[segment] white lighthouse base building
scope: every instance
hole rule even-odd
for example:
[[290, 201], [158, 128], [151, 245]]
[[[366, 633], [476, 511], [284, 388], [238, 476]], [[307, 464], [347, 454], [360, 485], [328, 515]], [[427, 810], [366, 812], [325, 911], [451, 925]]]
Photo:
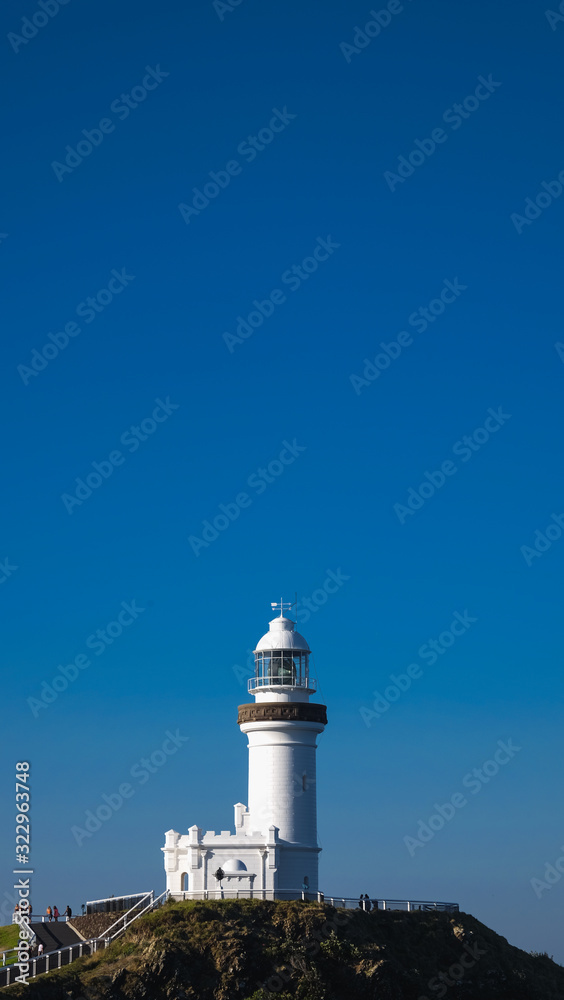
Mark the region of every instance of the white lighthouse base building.
[[289, 898], [318, 893], [318, 864], [320, 849], [317, 842], [316, 781], [316, 740], [327, 724], [326, 706], [308, 702], [316, 684], [309, 676], [309, 647], [305, 639], [295, 631], [294, 622], [284, 617], [281, 605], [281, 615], [270, 623], [269, 632], [260, 640], [255, 651], [255, 677], [249, 681], [249, 690], [256, 702], [239, 706], [238, 723], [248, 738], [249, 762], [249, 806], [239, 803], [234, 806], [235, 831], [205, 832], [194, 824], [185, 835], [169, 829], [163, 849], [168, 890], [176, 898], [209, 898], [221, 895], [235, 895], [262, 898]]
[[[245, 825], [249, 818], [249, 813], [245, 806], [238, 803], [235, 807], [235, 834], [225, 830], [217, 834], [213, 831], [204, 832], [196, 826], [190, 828], [185, 836], [171, 830], [167, 832], [164, 850], [167, 887], [176, 898], [186, 898], [236, 893], [242, 896], [254, 896], [262, 898], [301, 896], [302, 891], [318, 893], [317, 876], [319, 846], [307, 849], [280, 841], [277, 828], [272, 826], [265, 837], [260, 831], [245, 832]], [[221, 868], [224, 876], [220, 884], [213, 874]], [[237, 830], [238, 818], [243, 822]]]

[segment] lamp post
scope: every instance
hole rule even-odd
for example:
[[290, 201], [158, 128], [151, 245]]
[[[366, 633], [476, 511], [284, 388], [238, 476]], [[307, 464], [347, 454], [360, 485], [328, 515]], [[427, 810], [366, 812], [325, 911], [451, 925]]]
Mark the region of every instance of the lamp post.
[[222, 880], [226, 875], [220, 866], [213, 874], [217, 881], [218, 881], [221, 893], [222, 895], [223, 891], [222, 884]]

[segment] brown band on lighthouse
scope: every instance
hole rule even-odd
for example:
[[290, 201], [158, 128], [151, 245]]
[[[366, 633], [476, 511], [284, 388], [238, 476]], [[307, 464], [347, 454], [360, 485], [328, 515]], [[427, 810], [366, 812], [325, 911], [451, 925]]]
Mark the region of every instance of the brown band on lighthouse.
[[327, 715], [326, 706], [321, 704], [296, 702], [270, 702], [240, 705], [238, 709], [238, 724], [257, 721], [307, 721], [327, 725]]

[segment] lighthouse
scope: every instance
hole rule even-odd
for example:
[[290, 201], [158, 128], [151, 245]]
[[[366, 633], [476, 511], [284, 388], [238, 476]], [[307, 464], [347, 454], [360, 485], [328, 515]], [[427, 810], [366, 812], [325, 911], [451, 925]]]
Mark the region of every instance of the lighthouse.
[[291, 898], [318, 891], [318, 864], [316, 759], [317, 739], [327, 725], [326, 706], [310, 701], [316, 690], [316, 682], [310, 674], [310, 649], [306, 639], [296, 631], [295, 624], [284, 612], [292, 606], [281, 603], [272, 607], [280, 611], [254, 649], [254, 675], [248, 680], [248, 691], [255, 701], [239, 705], [237, 722], [248, 741], [248, 805], [239, 802], [234, 805], [234, 831], [204, 831], [194, 824], [184, 836], [171, 829], [166, 833], [164, 851], [167, 887], [175, 898], [203, 898], [221, 893], [262, 898]]

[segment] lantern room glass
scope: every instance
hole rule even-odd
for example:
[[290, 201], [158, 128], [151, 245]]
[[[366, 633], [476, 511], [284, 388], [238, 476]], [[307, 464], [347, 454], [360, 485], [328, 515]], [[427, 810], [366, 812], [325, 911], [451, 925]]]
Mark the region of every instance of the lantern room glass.
[[284, 650], [259, 651], [255, 653], [255, 682], [257, 687], [276, 685], [286, 685], [296, 687], [307, 687], [309, 679], [309, 653], [304, 651]]

